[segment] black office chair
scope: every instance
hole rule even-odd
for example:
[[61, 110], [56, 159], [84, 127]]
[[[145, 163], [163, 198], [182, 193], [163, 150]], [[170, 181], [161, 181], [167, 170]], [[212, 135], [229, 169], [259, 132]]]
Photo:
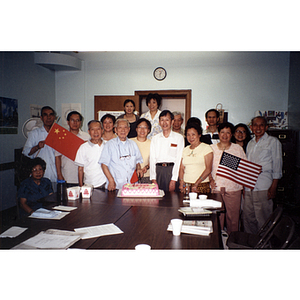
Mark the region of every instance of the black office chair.
[[291, 241], [293, 237], [295, 230], [295, 222], [288, 216], [282, 216], [282, 217], [276, 226], [261, 244], [258, 248], [265, 249], [283, 249], [287, 248]]
[[231, 232], [227, 240], [226, 244], [229, 249], [255, 249], [260, 248], [261, 245], [266, 238], [274, 228], [282, 216], [283, 208], [282, 206], [278, 206], [273, 212], [263, 226], [259, 230], [256, 234], [252, 234], [244, 232], [237, 231]]

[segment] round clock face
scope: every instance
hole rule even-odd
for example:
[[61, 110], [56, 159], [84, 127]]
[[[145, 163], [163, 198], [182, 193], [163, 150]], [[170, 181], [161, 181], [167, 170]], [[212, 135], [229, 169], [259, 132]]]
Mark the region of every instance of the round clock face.
[[159, 67], [155, 69], [153, 73], [154, 76], [156, 80], [160, 80], [160, 81], [165, 79], [167, 75], [167, 73], [165, 69], [161, 67]]

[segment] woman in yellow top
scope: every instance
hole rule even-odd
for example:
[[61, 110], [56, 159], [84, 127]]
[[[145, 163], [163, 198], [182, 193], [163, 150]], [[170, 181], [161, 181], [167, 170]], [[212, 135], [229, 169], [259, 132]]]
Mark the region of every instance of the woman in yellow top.
[[204, 143], [200, 143], [200, 138], [202, 134], [202, 130], [201, 126], [197, 123], [191, 123], [186, 126], [185, 133], [187, 139], [190, 145], [184, 148], [182, 156], [179, 174], [180, 185], [179, 186], [180, 191], [183, 192], [184, 190], [184, 185], [188, 184], [190, 191], [195, 192], [202, 194], [209, 194], [210, 192], [209, 175], [212, 169], [213, 152], [210, 146]]

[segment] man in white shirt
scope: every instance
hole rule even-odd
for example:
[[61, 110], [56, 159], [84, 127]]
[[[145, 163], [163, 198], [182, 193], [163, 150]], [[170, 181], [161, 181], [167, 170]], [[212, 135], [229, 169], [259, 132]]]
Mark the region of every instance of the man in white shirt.
[[215, 109], [209, 109], [205, 114], [206, 121], [208, 125], [208, 128], [205, 130], [203, 130], [203, 133], [200, 139], [200, 141], [205, 143], [208, 144], [215, 144], [219, 143], [218, 128], [218, 124], [220, 119], [219, 116], [219, 111]]
[[[56, 151], [55, 152], [55, 160], [57, 175], [58, 180], [64, 180], [67, 182], [67, 186], [73, 186], [78, 185], [78, 165], [76, 165], [74, 161]], [[69, 126], [69, 131], [85, 141], [89, 140], [90, 136], [89, 134], [80, 130], [82, 123], [83, 116], [79, 112], [75, 111], [71, 111], [67, 116], [67, 122]]]
[[43, 126], [35, 129], [28, 133], [28, 138], [23, 148], [22, 153], [26, 156], [30, 158], [41, 157], [46, 163], [46, 168], [45, 172], [44, 177], [48, 178], [52, 182], [53, 190], [56, 191], [57, 174], [55, 164], [55, 150], [47, 145], [44, 142], [56, 118], [56, 112], [49, 106], [44, 106], [41, 110], [41, 119], [43, 123]]
[[250, 128], [255, 135], [248, 143], [246, 152], [248, 160], [262, 166], [262, 171], [259, 175], [254, 189], [245, 188], [245, 196], [243, 208], [243, 222], [245, 232], [256, 234], [258, 230], [262, 227], [270, 215], [273, 211], [273, 200], [276, 194], [277, 185], [279, 180], [282, 176], [282, 146], [280, 142], [277, 138], [270, 136], [266, 133], [267, 127], [267, 120], [263, 117], [258, 116], [252, 119]]
[[106, 178], [98, 162], [100, 158], [104, 146], [102, 138], [101, 139], [103, 128], [101, 122], [97, 120], [93, 120], [88, 123], [88, 132], [91, 138], [86, 142], [81, 145], [78, 150], [76, 155], [75, 162], [78, 166], [78, 174], [79, 186], [81, 186], [85, 183], [86, 184], [90, 184], [94, 186], [94, 188], [104, 188], [106, 182]]
[[183, 136], [178, 133], [173, 132], [171, 128], [172, 128], [174, 117], [172, 113], [168, 109], [161, 112], [159, 119], [159, 124], [163, 131], [152, 138], [150, 149], [150, 179], [153, 183], [157, 183], [160, 189], [167, 191], [174, 191], [178, 184], [178, 176], [180, 164], [182, 153], [184, 146], [184, 140]]

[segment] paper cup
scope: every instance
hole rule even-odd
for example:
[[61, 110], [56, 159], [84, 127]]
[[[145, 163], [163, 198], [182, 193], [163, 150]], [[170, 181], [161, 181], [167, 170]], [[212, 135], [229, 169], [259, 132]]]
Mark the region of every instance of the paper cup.
[[181, 234], [181, 230], [183, 221], [180, 219], [172, 219], [171, 221], [173, 233], [174, 236], [179, 236]]
[[197, 198], [197, 193], [193, 192], [190, 192], [189, 195], [190, 200], [198, 199]]
[[74, 187], [67, 188], [67, 192], [68, 200], [75, 200], [79, 198], [80, 196], [80, 187], [78, 186]]
[[207, 199], [208, 196], [206, 195], [199, 195], [199, 197], [197, 197], [201, 200], [203, 200]]
[[140, 252], [140, 250], [144, 251], [147, 250], [145, 251], [150, 250], [151, 250], [151, 246], [146, 244], [139, 244], [135, 246], [135, 250], [139, 250]]

